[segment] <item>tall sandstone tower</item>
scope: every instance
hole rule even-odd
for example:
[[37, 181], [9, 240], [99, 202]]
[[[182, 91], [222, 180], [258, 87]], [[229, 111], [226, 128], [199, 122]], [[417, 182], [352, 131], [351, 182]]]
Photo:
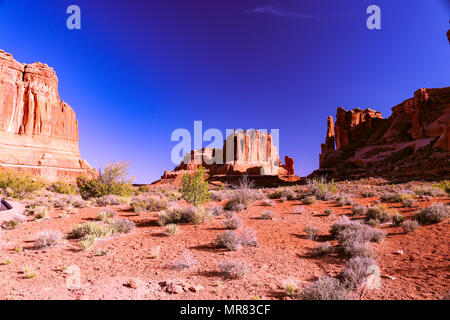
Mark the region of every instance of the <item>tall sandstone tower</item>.
[[69, 182], [74, 181], [77, 176], [90, 170], [88, 163], [81, 159], [79, 149], [78, 123], [74, 112], [71, 107], [60, 99], [58, 93], [58, 79], [53, 69], [47, 65], [42, 63], [24, 64], [18, 62], [9, 54], [0, 49], [0, 167], [13, 168], [31, 172], [49, 181], [61, 180]]

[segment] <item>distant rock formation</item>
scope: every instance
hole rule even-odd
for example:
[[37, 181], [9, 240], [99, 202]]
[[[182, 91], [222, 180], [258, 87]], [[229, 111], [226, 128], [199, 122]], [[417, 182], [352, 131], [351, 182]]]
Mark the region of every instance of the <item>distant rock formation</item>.
[[327, 175], [331, 177], [343, 178], [372, 176], [393, 177], [406, 179], [411, 178], [440, 179], [450, 177], [450, 87], [432, 89], [421, 89], [416, 91], [413, 97], [392, 108], [392, 115], [385, 120], [379, 112], [369, 109], [363, 110], [358, 108], [348, 111], [338, 107], [335, 125], [331, 116], [327, 120], [327, 134], [319, 158], [319, 168], [312, 175]]
[[294, 160], [286, 155], [284, 165], [279, 157], [278, 152], [273, 143], [271, 134], [258, 131], [258, 130], [239, 132], [235, 130], [232, 134], [228, 136], [224, 142], [223, 149], [207, 148], [200, 150], [192, 150], [190, 154], [186, 154], [181, 164], [172, 171], [165, 171], [162, 177], [163, 180], [180, 178], [184, 174], [201, 166], [205, 167], [208, 171], [209, 176], [213, 180], [229, 180], [246, 174], [252, 177], [266, 177], [266, 180], [275, 180], [268, 177], [274, 177], [288, 181], [294, 181], [299, 179], [294, 173]]
[[78, 144], [78, 123], [71, 107], [60, 99], [58, 93], [58, 79], [54, 70], [47, 65], [42, 63], [22, 64], [13, 59], [12, 55], [0, 50], [0, 167], [6, 167], [29, 171], [44, 178], [49, 181], [61, 180], [66, 181], [72, 181], [79, 175], [87, 172], [90, 168], [87, 162], [81, 159]]

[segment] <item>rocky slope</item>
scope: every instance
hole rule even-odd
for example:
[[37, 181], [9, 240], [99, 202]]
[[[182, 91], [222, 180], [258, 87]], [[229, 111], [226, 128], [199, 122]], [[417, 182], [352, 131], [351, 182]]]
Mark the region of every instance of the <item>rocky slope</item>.
[[90, 167], [80, 156], [78, 141], [78, 124], [74, 112], [71, 107], [60, 99], [58, 93], [58, 79], [54, 70], [47, 65], [42, 63], [24, 64], [18, 62], [9, 54], [0, 49], [0, 167], [10, 167], [30, 171], [50, 181], [61, 180], [70, 181], [80, 174], [87, 171]]
[[332, 117], [328, 118], [325, 143], [321, 145], [320, 163], [319, 168], [311, 175], [327, 175], [331, 177], [344, 178], [370, 176], [394, 177], [404, 179], [416, 178], [429, 179], [441, 179], [450, 177], [450, 87], [431, 89], [424, 88], [416, 91], [413, 97], [392, 108], [392, 115], [385, 120], [379, 112], [369, 109], [363, 110], [358, 108], [348, 111], [338, 107], [335, 124]]

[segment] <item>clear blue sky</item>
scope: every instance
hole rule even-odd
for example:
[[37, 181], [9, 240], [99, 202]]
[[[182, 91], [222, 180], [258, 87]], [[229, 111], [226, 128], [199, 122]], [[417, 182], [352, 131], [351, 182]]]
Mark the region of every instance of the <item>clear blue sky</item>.
[[[169, 154], [175, 143], [170, 141], [171, 132], [178, 127], [193, 130], [193, 120], [202, 120], [204, 128], [280, 128], [280, 154], [294, 156], [296, 173], [305, 176], [318, 167], [318, 154], [325, 135], [327, 115], [335, 115], [337, 107], [370, 107], [389, 115], [391, 107], [412, 96], [415, 90], [422, 87], [441, 87], [450, 85], [450, 47], [445, 35], [449, 25], [450, 5], [448, 0], [367, 1], [363, 0], [297, 0], [293, 1], [247, 0], [160, 0], [96, 1], [78, 0], [64, 1], [0, 0], [0, 48], [11, 53], [18, 61], [28, 63], [41, 61], [55, 68], [60, 81], [60, 97], [73, 107], [79, 121], [81, 154], [94, 168], [119, 159], [129, 159], [137, 183], [150, 182], [158, 178], [165, 169], [173, 169]], [[82, 15], [81, 30], [71, 31], [66, 28], [66, 8], [71, 4], [80, 5]], [[374, 3], [381, 7], [382, 30], [367, 30], [366, 25], [366, 8]]]

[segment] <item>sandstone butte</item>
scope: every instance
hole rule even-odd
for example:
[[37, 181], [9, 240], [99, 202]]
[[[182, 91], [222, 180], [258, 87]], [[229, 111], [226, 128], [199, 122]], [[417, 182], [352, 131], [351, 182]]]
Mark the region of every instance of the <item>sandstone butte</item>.
[[79, 175], [90, 171], [90, 167], [86, 161], [81, 159], [79, 149], [78, 123], [73, 109], [66, 103], [60, 100], [58, 92], [58, 79], [53, 68], [41, 63], [23, 64], [16, 61], [12, 55], [0, 50], [0, 167], [13, 168], [30, 172], [51, 182], [58, 180], [72, 182]]
[[321, 152], [319, 158], [319, 168], [311, 176], [323, 175], [339, 178], [352, 178], [376, 176], [406, 180], [414, 178], [425, 179], [450, 179], [450, 87], [430, 89], [426, 88], [417, 90], [413, 97], [392, 108], [392, 115], [385, 120], [380, 113], [371, 109], [362, 110], [358, 108], [348, 111], [341, 107], [337, 109], [336, 123], [330, 115], [327, 121], [327, 132], [325, 141], [321, 146]]
[[256, 184], [287, 184], [298, 181], [300, 178], [294, 174], [294, 160], [286, 155], [284, 165], [281, 161], [277, 150], [273, 143], [271, 134], [256, 130], [240, 132], [236, 130], [224, 140], [223, 149], [209, 148], [204, 148], [201, 150], [193, 150], [185, 155], [183, 161], [172, 171], [165, 171], [160, 181], [179, 180], [186, 173], [190, 173], [200, 166], [206, 167], [210, 181], [232, 181], [241, 177], [245, 174], [251, 177]]

